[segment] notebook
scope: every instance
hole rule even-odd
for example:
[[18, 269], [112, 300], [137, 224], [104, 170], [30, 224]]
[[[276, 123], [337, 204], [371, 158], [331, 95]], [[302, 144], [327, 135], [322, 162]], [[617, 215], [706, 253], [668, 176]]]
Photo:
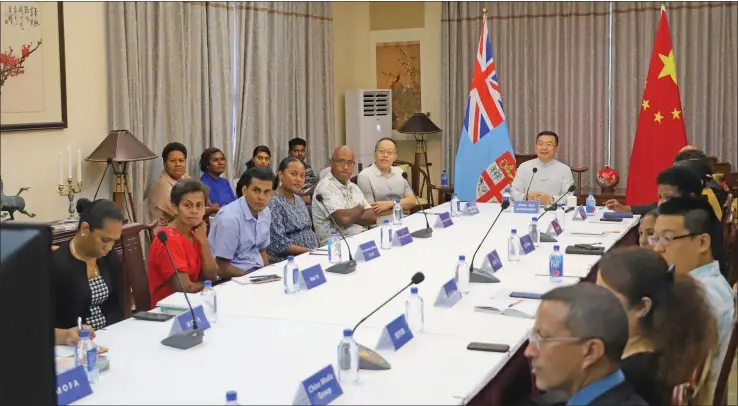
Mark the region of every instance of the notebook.
[[532, 299], [519, 299], [509, 297], [509, 294], [505, 294], [500, 297], [494, 297], [487, 303], [475, 306], [475, 311], [486, 312], [516, 317], [520, 317], [534, 319], [541, 302], [540, 300]]

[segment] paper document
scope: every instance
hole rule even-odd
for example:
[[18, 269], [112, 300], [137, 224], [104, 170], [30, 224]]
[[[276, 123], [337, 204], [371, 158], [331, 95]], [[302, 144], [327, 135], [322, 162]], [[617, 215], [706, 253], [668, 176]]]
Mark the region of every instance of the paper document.
[[504, 295], [497, 295], [488, 302], [475, 306], [475, 311], [488, 312], [510, 316], [534, 319], [541, 302], [541, 300], [531, 299], [525, 299], [511, 298], [508, 293]]

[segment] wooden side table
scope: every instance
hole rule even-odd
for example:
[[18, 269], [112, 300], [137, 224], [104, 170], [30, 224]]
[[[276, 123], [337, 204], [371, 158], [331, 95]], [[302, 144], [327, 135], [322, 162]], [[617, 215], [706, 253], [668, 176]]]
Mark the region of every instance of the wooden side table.
[[615, 199], [624, 204], [625, 198], [625, 188], [617, 188], [612, 192], [607, 192], [598, 188], [582, 188], [578, 197], [578, 205], [586, 205], [586, 199], [591, 191], [595, 198], [597, 206], [603, 206], [606, 201], [611, 199]]
[[449, 200], [450, 200], [450, 196], [454, 194], [454, 188], [450, 186], [448, 187], [437, 187], [433, 186], [431, 187], [437, 190], [437, 199], [436, 204], [439, 205], [444, 203]]

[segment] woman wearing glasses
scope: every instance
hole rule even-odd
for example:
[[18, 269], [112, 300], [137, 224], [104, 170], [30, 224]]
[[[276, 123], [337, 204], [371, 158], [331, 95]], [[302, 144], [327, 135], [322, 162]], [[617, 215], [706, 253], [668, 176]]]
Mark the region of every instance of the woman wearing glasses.
[[[376, 143], [374, 152], [375, 162], [370, 166], [362, 170], [357, 179], [357, 183], [367, 201], [371, 204], [373, 211], [379, 216], [391, 216], [395, 200], [399, 200], [404, 211], [416, 206], [416, 201], [409, 184], [403, 176], [403, 170], [393, 166], [397, 155], [397, 147], [395, 141], [390, 138], [382, 138]], [[380, 217], [379, 221], [384, 219]]]

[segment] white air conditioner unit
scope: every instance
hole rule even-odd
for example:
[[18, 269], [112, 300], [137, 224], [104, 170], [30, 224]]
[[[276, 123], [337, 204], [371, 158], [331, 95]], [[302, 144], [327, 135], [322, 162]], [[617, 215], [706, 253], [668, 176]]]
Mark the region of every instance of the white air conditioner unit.
[[357, 90], [347, 90], [345, 94], [346, 128], [346, 144], [354, 151], [357, 162], [355, 173], [358, 173], [359, 163], [365, 169], [374, 162], [374, 148], [377, 141], [384, 137], [392, 137], [392, 108], [391, 103], [392, 99], [391, 90], [387, 89], [359, 89]]

